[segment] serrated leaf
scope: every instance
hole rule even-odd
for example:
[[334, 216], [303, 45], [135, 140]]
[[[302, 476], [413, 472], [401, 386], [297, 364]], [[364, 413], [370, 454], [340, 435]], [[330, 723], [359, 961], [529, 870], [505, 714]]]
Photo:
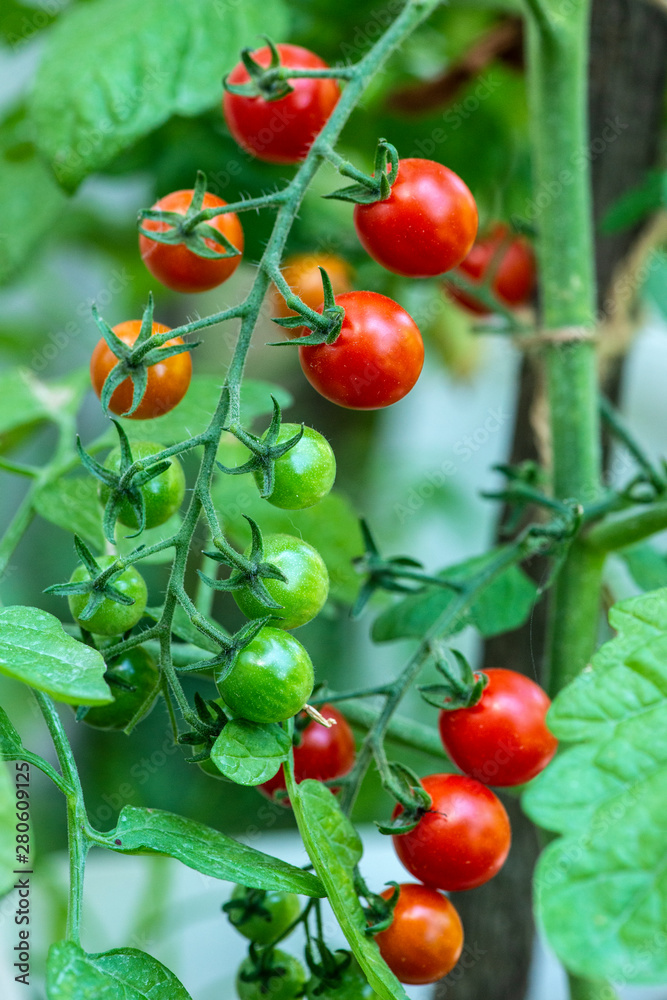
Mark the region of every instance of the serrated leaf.
[[[50, 230], [64, 209], [67, 199], [34, 144], [33, 130], [21, 109], [0, 125], [0, 251], [0, 284], [4, 283], [15, 274], [44, 234]], [[39, 204], [39, 211], [34, 211], [35, 204]]]
[[530, 785], [523, 798], [525, 811], [539, 824], [565, 835], [549, 846], [539, 861], [535, 877], [537, 912], [552, 947], [571, 971], [588, 978], [607, 978], [635, 984], [662, 983], [667, 976], [667, 953], [663, 942], [667, 910], [667, 848], [664, 834], [667, 827], [667, 588], [617, 604], [610, 612], [610, 622], [619, 635], [601, 647], [586, 670], [556, 697], [547, 720], [556, 737], [577, 743], [560, 754]]
[[174, 974], [161, 963], [146, 953], [133, 948], [121, 948], [98, 954], [87, 954], [77, 945], [67, 940], [51, 944], [48, 955], [46, 992], [47, 1000], [123, 1000], [191, 1000], [191, 996]]
[[111, 835], [115, 845], [113, 849], [125, 854], [158, 853], [175, 858], [191, 868], [211, 877], [240, 883], [254, 888], [282, 890], [318, 897], [324, 895], [324, 888], [316, 876], [247, 846], [214, 829], [181, 816], [159, 810], [125, 806], [120, 814], [117, 827]]
[[[473, 624], [485, 638], [518, 628], [528, 619], [536, 598], [536, 586], [518, 566], [511, 566], [503, 572], [484, 591], [471, 607], [468, 615], [461, 618], [453, 632], [459, 631], [467, 625]], [[394, 603], [379, 615], [373, 624], [372, 635], [374, 641], [380, 642], [409, 637], [421, 638], [455, 598], [454, 591], [444, 588], [428, 588], [422, 592]], [[443, 570], [437, 576], [459, 583], [464, 583], [497, 558], [497, 549], [482, 555]]]
[[0, 609], [0, 672], [48, 694], [57, 700], [72, 704], [101, 705], [112, 701], [113, 697], [104, 679], [105, 663], [100, 652], [66, 634], [58, 618], [39, 609], [28, 607], [14, 606]]
[[37, 513], [52, 524], [81, 537], [98, 551], [104, 551], [105, 542], [102, 526], [103, 509], [99, 502], [97, 482], [91, 476], [78, 476], [60, 479], [55, 482], [46, 484], [35, 495], [34, 503]]
[[16, 878], [14, 871], [16, 864], [16, 789], [12, 782], [8, 768], [0, 759], [0, 898], [7, 894], [12, 888]]
[[230, 721], [222, 730], [211, 749], [211, 759], [223, 774], [238, 784], [255, 786], [275, 776], [281, 765], [288, 757], [291, 747], [291, 740], [283, 728], [276, 724], [262, 724], [240, 719]]
[[[194, 116], [220, 101], [220, 77], [237, 62], [239, 49], [265, 27], [264, 11], [256, 4], [225, 4], [223, 14], [214, 0], [141, 0], [96, 0], [67, 8], [49, 33], [47, 46], [37, 74], [31, 108], [40, 147], [52, 165], [57, 178], [66, 189], [74, 189], [89, 174], [109, 163], [111, 159], [175, 115]], [[271, 29], [279, 38], [286, 25], [282, 0], [273, 0], [271, 8]]]
[[382, 1000], [407, 1000], [407, 995], [399, 982], [382, 959], [376, 942], [366, 934], [367, 921], [355, 890], [353, 870], [362, 857], [362, 846], [358, 834], [350, 821], [341, 811], [334, 794], [319, 782], [310, 779], [289, 787], [290, 797], [302, 837], [315, 870], [323, 882], [334, 913], [356, 958], [373, 988]]

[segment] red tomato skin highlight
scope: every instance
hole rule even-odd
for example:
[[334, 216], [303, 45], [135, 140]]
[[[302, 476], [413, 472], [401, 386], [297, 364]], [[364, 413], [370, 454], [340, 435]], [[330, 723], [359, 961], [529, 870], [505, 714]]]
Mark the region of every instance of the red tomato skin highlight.
[[[200, 257], [187, 248], [185, 244], [162, 244], [140, 234], [139, 247], [142, 258], [148, 269], [161, 283], [173, 290], [184, 293], [194, 293], [206, 291], [218, 286], [230, 277], [241, 262], [242, 254], [235, 256], [218, 259]], [[244, 246], [243, 230], [237, 215], [233, 213], [226, 213], [209, 220], [208, 225], [220, 231], [242, 253]], [[168, 194], [153, 205], [153, 209], [180, 213], [185, 215], [191, 203], [193, 190], [180, 190]], [[171, 227], [169, 223], [146, 219], [142, 224], [144, 229], [161, 233]], [[204, 196], [202, 208], [222, 207], [226, 204], [224, 200], [208, 192]], [[207, 246], [218, 252], [222, 252], [224, 248], [211, 239], [206, 239]]]
[[365, 410], [385, 407], [402, 399], [415, 385], [423, 368], [424, 346], [420, 331], [408, 313], [392, 300], [378, 293], [367, 291], [354, 291], [335, 297], [336, 304], [343, 306], [346, 312], [340, 334], [334, 344], [299, 347], [300, 362], [306, 378], [316, 390], [328, 400], [346, 408]]
[[542, 688], [528, 677], [507, 669], [493, 668], [484, 671], [490, 679], [479, 703], [471, 708], [440, 712], [439, 727], [444, 747], [454, 763], [466, 774], [485, 784], [497, 786], [515, 786], [529, 781], [545, 768], [556, 752], [558, 741], [547, 728], [545, 720], [551, 701]]
[[[168, 358], [149, 368], [146, 390], [138, 408], [126, 419], [148, 419], [163, 415], [175, 407], [185, 395], [190, 383], [192, 371], [192, 356], [189, 351]], [[118, 359], [102, 337], [94, 348], [90, 364], [91, 382], [96, 393], [100, 399], [107, 375], [118, 364]], [[131, 406], [133, 395], [133, 387], [129, 377], [119, 385], [112, 395], [109, 406], [112, 413], [123, 416]], [[117, 336], [127, 344], [132, 345], [138, 337], [141, 325], [141, 320], [129, 320], [116, 325], [113, 329]], [[153, 322], [152, 335], [168, 332], [169, 328]], [[175, 337], [162, 346], [179, 345], [185, 343], [181, 337]]]
[[[393, 921], [388, 929], [377, 934], [375, 938], [383, 958], [389, 967], [403, 984], [424, 985], [435, 982], [447, 975], [454, 967], [461, 954], [463, 946], [463, 928], [457, 911], [449, 899], [435, 890], [423, 885], [404, 883], [399, 886], [399, 898], [396, 904]], [[384, 898], [389, 899], [393, 893], [393, 887], [380, 893]]]
[[[354, 737], [345, 717], [333, 706], [326, 704], [319, 709], [324, 718], [334, 718], [337, 724], [328, 729], [314, 720], [310, 721], [301, 734], [301, 743], [294, 748], [294, 770], [297, 783], [307, 779], [325, 781], [340, 777], [348, 773], [354, 763], [355, 755]], [[275, 791], [287, 789], [282, 765], [276, 775], [259, 786], [259, 790], [273, 800]], [[282, 796], [276, 801], [289, 808], [290, 803], [287, 797]]]
[[[261, 96], [250, 97], [225, 92], [223, 99], [224, 116], [233, 138], [246, 151], [264, 161], [280, 164], [295, 164], [305, 158], [316, 135], [320, 132], [340, 97], [340, 87], [335, 79], [315, 79], [301, 78], [290, 81], [293, 91], [279, 100], [268, 102]], [[316, 54], [300, 46], [288, 44], [277, 44], [281, 64], [292, 68], [311, 69], [327, 69], [327, 64]], [[249, 74], [241, 61], [233, 68], [228, 81], [236, 84], [249, 82]], [[268, 67], [271, 57], [270, 49], [266, 46], [252, 53], [253, 59], [262, 66]]]
[[[435, 774], [422, 779], [422, 785], [432, 799], [431, 809], [424, 813], [416, 827], [410, 832], [393, 837], [394, 847], [401, 862], [415, 878], [432, 887], [447, 891], [462, 891], [484, 884], [498, 872], [507, 858], [511, 841], [511, 830], [506, 811], [497, 796], [484, 785], [466, 776], [455, 774]], [[398, 816], [404, 810], [397, 804], [393, 816]]]
[[465, 182], [446, 166], [426, 159], [408, 158], [399, 161], [398, 174], [388, 199], [368, 205], [355, 205], [354, 222], [360, 243], [373, 259], [392, 272], [409, 277], [430, 277], [442, 274], [459, 264], [469, 253], [477, 233], [478, 216], [476, 203]]
[[[481, 282], [489, 266], [497, 267], [491, 283], [491, 290], [502, 304], [512, 309], [525, 304], [530, 300], [536, 282], [536, 268], [535, 255], [529, 242], [521, 236], [509, 238], [509, 227], [503, 223], [498, 223], [491, 228], [488, 233], [477, 241], [468, 255], [455, 270], [474, 284]], [[491, 310], [469, 293], [445, 281], [445, 286], [451, 298], [475, 315], [491, 315]], [[497, 252], [501, 256], [498, 263], [494, 259]]]

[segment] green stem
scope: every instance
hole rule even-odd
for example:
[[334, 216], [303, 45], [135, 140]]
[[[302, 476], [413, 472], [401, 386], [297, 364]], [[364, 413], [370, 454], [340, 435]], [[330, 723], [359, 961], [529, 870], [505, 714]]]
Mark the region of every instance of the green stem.
[[[593, 248], [586, 105], [590, 0], [580, 0], [564, 17], [559, 14], [559, 0], [533, 0], [528, 25], [528, 88], [532, 103], [535, 200], [538, 228], [537, 249], [541, 281], [543, 323], [547, 333], [542, 353], [546, 365], [553, 458], [553, 488], [556, 498], [589, 503], [600, 496], [600, 438], [596, 360], [592, 341], [549, 342], [548, 332], [572, 328], [592, 328], [595, 312], [595, 283], [593, 269]], [[574, 543], [561, 570], [552, 594], [547, 653], [551, 691], [556, 692], [586, 665], [595, 646], [600, 603], [603, 557]]]
[[580, 978], [568, 972], [568, 978], [570, 993], [570, 1000], [618, 1000], [618, 995], [606, 981], [594, 981]]
[[34, 483], [27, 492], [16, 511], [0, 542], [0, 580], [6, 571], [10, 560], [16, 548], [36, 514], [33, 505], [34, 498], [37, 491], [37, 483]]
[[636, 543], [667, 528], [667, 500], [647, 507], [635, 508], [623, 514], [603, 520], [592, 527], [585, 536], [586, 543], [602, 552], [615, 551]]

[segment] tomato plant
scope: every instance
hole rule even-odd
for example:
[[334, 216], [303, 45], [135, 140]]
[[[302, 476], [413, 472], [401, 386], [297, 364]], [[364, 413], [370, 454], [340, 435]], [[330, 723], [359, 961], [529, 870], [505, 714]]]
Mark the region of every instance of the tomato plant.
[[82, 721], [95, 728], [105, 730], [123, 730], [136, 719], [141, 709], [141, 718], [150, 711], [158, 690], [160, 675], [156, 662], [148, 652], [140, 646], [130, 650], [122, 657], [109, 662], [106, 676], [112, 680], [111, 687], [115, 700], [110, 704], [87, 708]]
[[236, 985], [240, 1000], [262, 1000], [268, 996], [275, 1000], [296, 1000], [302, 996], [307, 977], [304, 968], [296, 958], [276, 948], [273, 952], [270, 964], [259, 970], [251, 959], [246, 959], [241, 965], [237, 974]]
[[388, 198], [369, 204], [358, 204], [354, 211], [354, 224], [363, 248], [382, 266], [398, 274], [413, 277], [428, 277], [442, 274], [459, 264], [469, 253], [477, 233], [478, 218], [475, 200], [464, 181], [441, 163], [417, 158], [399, 160], [398, 173]]
[[[507, 858], [511, 837], [509, 820], [500, 800], [485, 786], [469, 777], [452, 774], [435, 774], [422, 779], [422, 785], [433, 801], [412, 831], [394, 836], [394, 845], [399, 858], [409, 872], [429, 886], [447, 891], [460, 891], [480, 886], [497, 874]], [[399, 804], [393, 816], [399, 816], [403, 810]]]
[[544, 769], [553, 757], [557, 748], [557, 741], [546, 726], [546, 715], [551, 703], [543, 689], [528, 677], [507, 669], [491, 668], [486, 671], [489, 681], [478, 704], [472, 707], [441, 712], [439, 721], [440, 733], [445, 749], [456, 765], [468, 775], [486, 784], [502, 786], [517, 785], [529, 781]]
[[[287, 164], [297, 163], [306, 156], [314, 138], [319, 133], [339, 99], [340, 89], [336, 79], [308, 78], [296, 78], [291, 81], [291, 92], [277, 99], [269, 95], [247, 96], [229, 91], [225, 92], [223, 103], [224, 116], [233, 137], [245, 150], [263, 160], [274, 163]], [[289, 44], [278, 44], [276, 48], [282, 66], [301, 69], [326, 69], [326, 63], [314, 53], [300, 46]], [[244, 64], [240, 62], [229, 75], [228, 82], [233, 85], [248, 83], [250, 76]], [[259, 66], [268, 67], [273, 54], [268, 46], [252, 52], [252, 58]]]
[[[233, 255], [215, 258], [200, 256], [187, 246], [184, 238], [182, 242], [162, 243], [140, 233], [139, 246], [141, 257], [149, 270], [162, 284], [175, 291], [186, 293], [202, 292], [216, 287], [228, 279], [239, 265], [244, 245], [243, 229], [237, 215], [230, 212], [213, 217], [207, 225], [221, 233], [240, 253]], [[184, 217], [191, 205], [194, 191], [189, 189], [172, 192], [157, 201], [152, 207], [152, 212], [175, 213]], [[161, 233], [169, 229], [169, 222], [157, 219], [146, 219], [143, 223], [144, 230]], [[202, 209], [220, 208], [227, 204], [224, 200], [206, 191], [203, 198]], [[208, 237], [203, 241], [209, 250], [222, 254], [226, 249], [212, 238]]]
[[233, 891], [230, 902], [224, 906], [232, 924], [243, 936], [260, 945], [269, 945], [283, 934], [298, 918], [300, 911], [299, 899], [294, 893], [249, 889], [239, 884]]
[[[138, 407], [129, 416], [133, 419], [147, 419], [160, 416], [172, 410], [184, 397], [190, 384], [192, 372], [192, 362], [188, 351], [166, 358], [148, 368], [146, 387]], [[96, 393], [100, 398], [107, 377], [119, 361], [103, 338], [98, 341], [91, 357], [90, 366], [91, 382]], [[119, 415], [126, 415], [132, 406], [133, 390], [131, 381], [128, 377], [114, 391], [109, 404], [110, 411]], [[133, 345], [139, 335], [141, 324], [140, 320], [129, 320], [115, 326], [112, 331], [127, 345]], [[152, 328], [153, 335], [168, 332], [168, 328], [155, 322]], [[165, 347], [184, 344], [183, 338], [177, 336], [166, 342]]]
[[[264, 537], [264, 559], [278, 569], [284, 576], [285, 580], [268, 578], [263, 581], [264, 587], [272, 599], [279, 604], [280, 608], [268, 608], [247, 587], [233, 592], [234, 599], [241, 610], [247, 617], [252, 619], [264, 617], [268, 612], [274, 618], [276, 627], [293, 629], [305, 624], [316, 616], [325, 604], [329, 589], [329, 578], [325, 563], [319, 553], [309, 544], [293, 536], [285, 534], [275, 534]], [[250, 556], [250, 548], [245, 554]]]
[[[113, 587], [125, 598], [131, 600], [131, 604], [119, 603], [106, 596], [90, 617], [82, 617], [88, 604], [90, 594], [73, 594], [68, 599], [70, 611], [75, 621], [88, 631], [104, 636], [115, 636], [133, 628], [143, 616], [147, 601], [147, 589], [143, 578], [135, 568], [130, 566], [113, 580]], [[81, 583], [91, 578], [86, 566], [80, 564], [75, 568], [70, 579], [71, 583]], [[99, 558], [98, 563], [102, 570], [107, 568], [115, 562], [115, 556], [108, 555]]]
[[[304, 427], [301, 439], [291, 448], [275, 461], [273, 489], [267, 498], [271, 504], [282, 509], [297, 510], [311, 507], [326, 496], [330, 491], [334, 483], [336, 474], [336, 462], [332, 448], [323, 436], [310, 427]], [[301, 429], [298, 424], [283, 423], [278, 433], [277, 444], [284, 444]], [[261, 480], [256, 476], [259, 486]]]
[[392, 300], [375, 292], [353, 291], [337, 297], [335, 302], [346, 310], [341, 331], [334, 343], [299, 347], [300, 362], [307, 379], [319, 393], [332, 402], [353, 409], [376, 409], [391, 405], [404, 397], [414, 386], [421, 372], [424, 359], [424, 345], [418, 328], [408, 313]]
[[[181, 507], [185, 494], [186, 482], [182, 466], [178, 458], [173, 458], [168, 469], [151, 479], [140, 487], [143, 498], [145, 511], [145, 528], [149, 529], [163, 524]], [[161, 446], [152, 442], [135, 442], [132, 453], [134, 461], [151, 457], [161, 452]], [[121, 523], [131, 528], [138, 528], [139, 524], [136, 514], [128, 501], [119, 506], [118, 518]], [[105, 459], [105, 467], [115, 472], [119, 472], [121, 468], [121, 448], [114, 448]], [[103, 506], [108, 502], [110, 491], [108, 486], [100, 485], [100, 499]]]
[[235, 715], [257, 722], [280, 722], [294, 716], [305, 704], [312, 691], [314, 678], [312, 663], [304, 647], [290, 634], [280, 629], [265, 626], [235, 657], [229, 673], [219, 684], [220, 693], [225, 703]]
[[[334, 294], [339, 295], [349, 292], [351, 285], [351, 267], [342, 257], [335, 254], [302, 253], [294, 255], [286, 259], [281, 269], [284, 278], [289, 286], [309, 308], [316, 310], [323, 304], [323, 292], [320, 268], [325, 268], [331, 282]], [[284, 317], [296, 315], [287, 305], [283, 297], [274, 286], [272, 290], [271, 299], [272, 314], [279, 317]], [[298, 331], [286, 330], [287, 336], [298, 336]]]
[[[458, 266], [457, 273], [475, 285], [490, 280], [490, 290], [500, 303], [511, 309], [527, 303], [533, 293], [536, 277], [536, 267], [534, 253], [525, 237], [513, 236], [505, 223], [495, 223], [489, 231], [477, 240], [465, 259]], [[477, 315], [485, 315], [492, 311], [472, 294], [445, 280], [445, 286], [450, 296], [467, 310]]]
[[[355, 760], [355, 746], [353, 734], [344, 716], [333, 705], [325, 704], [320, 710], [325, 719], [334, 723], [329, 728], [314, 720], [310, 720], [299, 733], [299, 738], [294, 750], [294, 774], [297, 782], [309, 779], [328, 781], [341, 777], [349, 772]], [[285, 790], [286, 784], [282, 767], [275, 776], [259, 786], [261, 792], [283, 805], [289, 806], [289, 799], [285, 796], [275, 796], [276, 792]]]
[[[463, 945], [463, 930], [459, 916], [452, 903], [439, 892], [424, 885], [406, 883], [399, 885], [399, 895], [393, 914], [393, 920], [388, 929], [381, 932], [375, 938], [384, 959], [402, 983], [421, 985], [433, 983], [447, 975], [459, 959]], [[394, 892], [391, 888], [381, 894], [387, 900]]]

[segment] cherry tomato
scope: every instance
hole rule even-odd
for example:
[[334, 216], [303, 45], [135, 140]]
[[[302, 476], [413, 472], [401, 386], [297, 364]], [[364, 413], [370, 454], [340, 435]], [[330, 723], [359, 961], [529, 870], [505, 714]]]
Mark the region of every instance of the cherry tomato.
[[400, 160], [397, 177], [388, 199], [367, 205], [355, 205], [354, 224], [361, 243], [370, 256], [385, 268], [398, 274], [411, 277], [428, 277], [442, 274], [461, 262], [471, 249], [477, 231], [478, 215], [474, 198], [461, 178], [442, 164], [424, 159], [411, 158]]
[[[309, 779], [325, 781], [341, 777], [349, 772], [355, 760], [355, 746], [353, 734], [344, 716], [331, 705], [325, 704], [320, 710], [322, 715], [326, 718], [335, 720], [336, 724], [329, 728], [312, 719], [301, 733], [300, 743], [294, 748], [294, 772], [297, 783]], [[275, 791], [287, 789], [282, 765], [276, 775], [259, 786], [260, 792], [289, 808], [289, 799], [285, 796], [275, 797]]]
[[[332, 448], [324, 437], [312, 428], [305, 427], [302, 438], [290, 449], [275, 461], [275, 477], [273, 490], [267, 500], [278, 508], [292, 510], [303, 509], [314, 505], [329, 493], [334, 483], [336, 474], [336, 461]], [[301, 427], [297, 424], [285, 423], [280, 427], [276, 443], [281, 444], [294, 437]], [[255, 474], [257, 484], [261, 487], [261, 475]]]
[[[403, 984], [423, 985], [435, 982], [448, 974], [455, 966], [461, 954], [463, 945], [463, 929], [458, 913], [450, 900], [439, 892], [424, 885], [406, 883], [399, 885], [399, 896], [389, 928], [374, 936], [382, 956], [391, 970]], [[380, 894], [386, 899], [390, 898], [394, 890], [390, 888]]]
[[[474, 888], [485, 883], [500, 870], [509, 852], [511, 837], [509, 820], [502, 804], [490, 789], [469, 777], [456, 774], [435, 774], [422, 779], [422, 785], [432, 800], [432, 805], [412, 831], [393, 837], [394, 847], [401, 862], [412, 875], [429, 886], [447, 891], [459, 891]], [[394, 817], [403, 812], [402, 806], [396, 805]]]
[[404, 397], [414, 386], [421, 372], [424, 359], [424, 347], [420, 331], [408, 313], [394, 301], [378, 293], [366, 291], [354, 291], [336, 297], [336, 303], [344, 307], [345, 315], [340, 334], [334, 343], [299, 347], [300, 362], [307, 379], [319, 393], [332, 402], [350, 409], [376, 409], [391, 405]]
[[234, 715], [253, 721], [265, 723], [283, 721], [293, 716], [304, 707], [312, 691], [314, 680], [313, 666], [306, 650], [292, 635], [280, 629], [265, 626], [235, 657], [231, 670], [219, 685], [219, 691], [224, 701]]
[[[180, 507], [184, 499], [186, 482], [182, 466], [179, 459], [173, 456], [169, 468], [140, 487], [145, 506], [145, 528], [149, 529], [165, 523]], [[131, 445], [133, 460], [148, 458], [164, 450], [164, 446], [150, 442], [136, 442]], [[138, 519], [129, 502], [124, 502], [120, 508], [118, 518], [123, 525], [135, 529], [139, 527]], [[121, 452], [118, 446], [112, 450], [107, 457], [104, 464], [106, 468], [118, 473], [121, 466]], [[108, 487], [102, 484], [99, 492], [101, 504], [106, 505], [110, 492]]]
[[302, 997], [307, 977], [304, 968], [296, 958], [276, 948], [270, 964], [261, 978], [255, 978], [257, 974], [252, 960], [248, 957], [240, 966], [236, 981], [236, 988], [240, 1000], [295, 1000]]
[[[130, 605], [120, 604], [106, 597], [90, 618], [82, 621], [80, 617], [88, 602], [90, 594], [76, 594], [68, 596], [69, 607], [74, 620], [87, 631], [100, 635], [113, 636], [121, 634], [135, 626], [143, 616], [147, 601], [147, 589], [143, 578], [133, 566], [129, 566], [111, 584], [124, 595], [132, 599], [134, 603]], [[90, 575], [85, 565], [81, 564], [75, 568], [69, 582], [80, 582], [90, 579]], [[99, 556], [97, 561], [101, 569], [105, 569], [115, 561], [115, 557], [110, 555]]]
[[257, 944], [266, 945], [279, 938], [298, 917], [301, 909], [298, 898], [294, 893], [275, 890], [248, 889], [242, 885], [236, 885], [231, 897], [231, 901], [242, 901], [245, 905], [228, 909], [228, 916], [233, 926], [244, 936]]
[[[310, 309], [316, 310], [323, 305], [323, 287], [319, 266], [327, 271], [335, 296], [349, 291], [351, 286], [351, 268], [345, 260], [337, 255], [312, 253], [294, 255], [286, 259], [281, 269], [283, 276], [290, 287]], [[277, 317], [286, 317], [295, 315], [294, 311], [288, 308], [282, 296], [274, 286], [271, 292], [271, 314]], [[286, 336], [292, 338], [303, 334], [303, 327], [294, 330], [284, 329]]]
[[468, 775], [485, 784], [507, 786], [522, 784], [530, 780], [544, 769], [555, 754], [558, 742], [547, 728], [545, 718], [551, 703], [549, 698], [542, 688], [528, 677], [507, 669], [493, 668], [486, 671], [489, 681], [478, 704], [470, 708], [441, 712], [439, 722], [440, 733], [445, 749], [455, 764]]
[[[284, 629], [294, 629], [313, 619], [323, 607], [328, 595], [329, 579], [326, 565], [317, 550], [303, 540], [287, 534], [264, 535], [264, 561], [273, 564], [287, 577], [286, 582], [277, 579], [263, 578], [262, 582], [273, 599], [283, 606], [279, 609], [272, 609], [261, 603], [248, 588], [231, 592], [238, 606], [248, 618], [253, 619], [271, 615], [275, 616], [275, 626]], [[250, 546], [244, 555], [250, 556]]]
[[[185, 396], [191, 380], [192, 364], [190, 352], [186, 351], [159, 362], [148, 369], [146, 390], [136, 410], [128, 417], [132, 419], [147, 419], [160, 416], [172, 410]], [[119, 361], [102, 337], [94, 349], [90, 364], [91, 381], [96, 394], [101, 397], [104, 384], [108, 375]], [[115, 389], [108, 408], [114, 413], [123, 416], [132, 405], [133, 387], [128, 377]], [[141, 320], [130, 320], [117, 325], [113, 329], [116, 335], [128, 345], [132, 345], [138, 337], [141, 326]], [[169, 328], [153, 322], [152, 335], [167, 332]], [[175, 337], [162, 346], [179, 345], [185, 343], [181, 337]]]
[[[536, 277], [536, 267], [534, 253], [528, 241], [520, 236], [512, 237], [508, 226], [499, 222], [483, 237], [477, 240], [471, 251], [456, 270], [461, 276], [476, 284], [481, 283], [491, 267], [493, 274], [489, 290], [508, 308], [515, 308], [528, 302], [534, 289]], [[445, 281], [445, 286], [450, 296], [467, 310], [477, 315], [487, 315], [492, 311], [475, 297]]]
[[[202, 292], [218, 286], [232, 275], [241, 261], [242, 253], [234, 256], [215, 259], [198, 256], [183, 243], [173, 244], [161, 243], [139, 234], [139, 247], [142, 258], [148, 269], [162, 284], [175, 291], [186, 293]], [[207, 224], [222, 233], [239, 251], [243, 252], [244, 242], [243, 230], [237, 215], [233, 213], [225, 213], [210, 219]], [[151, 208], [185, 215], [191, 204], [193, 189], [172, 192], [156, 202]], [[144, 220], [142, 225], [145, 230], [161, 232], [171, 228], [171, 223], [154, 220]], [[222, 199], [208, 192], [204, 196], [202, 208], [224, 207], [227, 203]], [[224, 252], [224, 247], [208, 237], [205, 244], [214, 252]]]
[[[135, 647], [127, 652], [120, 658], [110, 661], [107, 666], [109, 671], [128, 688], [113, 684], [109, 685], [114, 697], [114, 701], [105, 705], [90, 707], [83, 718], [84, 722], [93, 727], [103, 730], [124, 730], [135, 717], [140, 708], [144, 706], [142, 717], [148, 714], [154, 702], [160, 677], [159, 670], [153, 657], [142, 647]], [[152, 701], [148, 701], [152, 693], [154, 697]]]
[[[223, 112], [230, 131], [237, 143], [248, 152], [264, 161], [282, 164], [294, 164], [305, 158], [313, 141], [329, 117], [340, 96], [340, 87], [335, 79], [298, 78], [290, 81], [292, 92], [275, 101], [267, 101], [262, 96], [249, 97], [225, 92], [223, 100]], [[281, 65], [298, 69], [327, 69], [327, 64], [318, 56], [305, 48], [289, 44], [277, 44]], [[240, 61], [229, 75], [229, 83], [245, 84], [250, 78], [245, 66]], [[266, 46], [252, 53], [252, 57], [260, 66], [267, 67], [271, 59], [270, 48]]]

